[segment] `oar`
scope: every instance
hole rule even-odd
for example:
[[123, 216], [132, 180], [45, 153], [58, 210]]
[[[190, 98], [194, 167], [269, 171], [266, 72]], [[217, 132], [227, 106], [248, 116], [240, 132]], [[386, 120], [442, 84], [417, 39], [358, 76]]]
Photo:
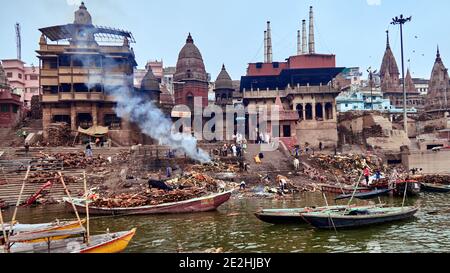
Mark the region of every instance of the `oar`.
[[359, 186], [361, 178], [362, 178], [363, 172], [361, 172], [361, 174], [357, 182], [355, 187], [351, 198], [348, 203], [347, 207], [344, 212], [344, 216], [346, 214], [348, 209], [350, 205], [353, 200]]

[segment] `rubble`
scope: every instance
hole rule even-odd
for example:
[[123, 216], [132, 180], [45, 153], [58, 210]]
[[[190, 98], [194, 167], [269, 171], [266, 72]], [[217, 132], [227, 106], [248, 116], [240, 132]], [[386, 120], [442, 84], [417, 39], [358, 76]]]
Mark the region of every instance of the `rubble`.
[[31, 110], [30, 112], [31, 118], [36, 119], [42, 119], [43, 114], [42, 105], [41, 107], [40, 97], [37, 95], [36, 95], [32, 97], [31, 102]]

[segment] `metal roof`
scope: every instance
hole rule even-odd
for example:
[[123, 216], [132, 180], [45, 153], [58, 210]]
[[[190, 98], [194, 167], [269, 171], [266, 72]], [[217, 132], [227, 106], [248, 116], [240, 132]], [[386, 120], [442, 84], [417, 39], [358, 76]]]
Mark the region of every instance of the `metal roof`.
[[343, 66], [336, 68], [325, 68], [303, 69], [286, 69], [281, 71], [280, 75], [272, 76], [243, 76], [241, 79], [241, 87], [240, 85], [241, 92], [244, 88], [248, 90], [253, 89], [258, 89], [264, 90], [268, 88], [271, 90], [275, 90], [277, 88], [283, 90], [289, 85], [294, 88], [298, 84], [301, 86], [311, 85], [312, 86], [326, 85], [332, 81], [336, 76], [344, 70]]
[[[123, 41], [123, 38], [128, 38], [131, 43], [135, 43], [136, 42], [131, 32], [123, 30], [108, 27], [91, 25], [82, 25], [83, 29], [93, 33], [96, 40], [105, 42], [116, 41]], [[72, 38], [75, 31], [81, 25], [69, 24], [62, 25], [43, 28], [39, 29], [42, 33], [52, 41], [68, 40]]]

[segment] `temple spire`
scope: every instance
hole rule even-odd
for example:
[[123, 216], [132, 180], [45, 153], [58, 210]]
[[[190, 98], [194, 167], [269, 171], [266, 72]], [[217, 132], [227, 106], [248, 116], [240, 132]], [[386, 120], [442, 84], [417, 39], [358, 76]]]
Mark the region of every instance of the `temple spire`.
[[440, 60], [441, 59], [439, 45], [437, 45], [437, 55], [436, 56], [437, 60]]
[[187, 43], [194, 43], [194, 41], [192, 37], [190, 32], [189, 32], [186, 42]]
[[386, 48], [390, 48], [389, 32], [389, 31], [390, 30], [386, 30], [387, 40], [386, 44]]

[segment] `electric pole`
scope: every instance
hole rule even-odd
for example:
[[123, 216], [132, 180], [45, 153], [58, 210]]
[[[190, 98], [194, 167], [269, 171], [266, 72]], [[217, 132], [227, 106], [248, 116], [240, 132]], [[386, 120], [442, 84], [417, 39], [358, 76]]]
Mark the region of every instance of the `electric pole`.
[[391, 24], [394, 25], [400, 25], [401, 45], [401, 57], [402, 67], [403, 87], [403, 97], [404, 117], [404, 128], [406, 135], [408, 135], [407, 120], [407, 111], [406, 106], [407, 100], [405, 84], [404, 62], [404, 57], [403, 36], [403, 26], [406, 22], [410, 22], [412, 17], [405, 18], [401, 14], [400, 17], [397, 17], [393, 18]]

